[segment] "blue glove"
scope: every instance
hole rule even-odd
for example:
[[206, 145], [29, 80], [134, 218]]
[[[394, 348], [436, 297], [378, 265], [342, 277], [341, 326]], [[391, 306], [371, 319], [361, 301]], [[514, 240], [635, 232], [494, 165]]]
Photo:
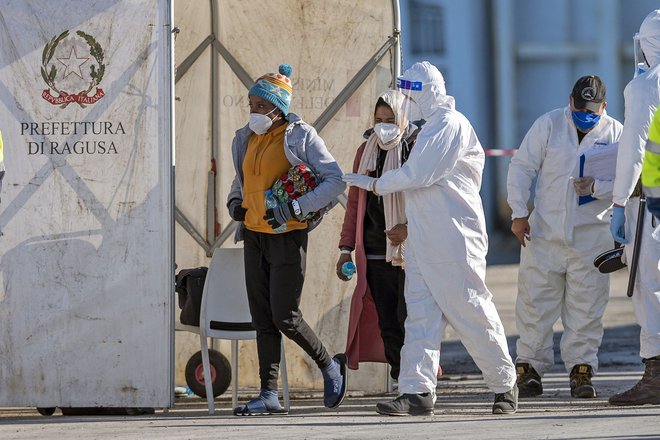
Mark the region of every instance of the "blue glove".
[[625, 237], [625, 220], [626, 222], [624, 207], [615, 206], [613, 210], [610, 226], [610, 231], [615, 241], [624, 244], [630, 243]]
[[268, 208], [266, 211], [266, 215], [262, 218], [268, 221], [269, 225], [275, 230], [285, 223], [290, 219], [295, 217], [294, 210], [290, 201], [289, 203], [285, 204], [279, 205], [273, 208]]
[[366, 175], [355, 173], [347, 173], [342, 176], [342, 180], [350, 186], [356, 186], [360, 188], [364, 189], [368, 191], [372, 191], [374, 183], [377, 179]]

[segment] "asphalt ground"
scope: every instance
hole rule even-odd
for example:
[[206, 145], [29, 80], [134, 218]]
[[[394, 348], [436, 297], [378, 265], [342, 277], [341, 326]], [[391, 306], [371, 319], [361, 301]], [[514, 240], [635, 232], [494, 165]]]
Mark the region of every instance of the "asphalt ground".
[[439, 384], [435, 415], [426, 417], [387, 417], [378, 415], [374, 410], [376, 402], [396, 396], [371, 396], [349, 395], [342, 406], [335, 410], [324, 409], [320, 394], [309, 397], [306, 392], [300, 393], [307, 398], [294, 398], [290, 415], [238, 417], [232, 415], [229, 400], [219, 399], [217, 415], [209, 416], [204, 402], [197, 398], [182, 399], [173, 409], [166, 412], [158, 409], [154, 415], [138, 416], [64, 416], [41, 417], [32, 409], [5, 409], [0, 417], [0, 438], [5, 439], [301, 439], [587, 439], [660, 439], [660, 407], [652, 406], [620, 408], [607, 405], [606, 397], [633, 384], [640, 377], [637, 372], [603, 372], [593, 380], [602, 397], [586, 400], [571, 399], [565, 374], [552, 373], [544, 377], [544, 396], [521, 400], [519, 411], [515, 415], [497, 416], [490, 414], [492, 396], [478, 375], [453, 376]]
[[[396, 397], [396, 393], [369, 395], [351, 389], [343, 404], [335, 410], [324, 409], [319, 390], [292, 390], [292, 407], [290, 415], [242, 417], [233, 417], [229, 395], [220, 396], [216, 401], [217, 415], [209, 416], [205, 401], [196, 397], [180, 397], [172, 409], [157, 409], [153, 415], [129, 416], [63, 416], [59, 409], [52, 417], [43, 417], [33, 408], [0, 408], [0, 439], [42, 439], [46, 440], [79, 439], [258, 439], [487, 439], [660, 439], [660, 406], [616, 407], [608, 405], [607, 397], [628, 388], [641, 378], [643, 368], [639, 356], [639, 328], [636, 324], [630, 300], [625, 296], [627, 273], [622, 271], [613, 275], [610, 302], [604, 318], [605, 332], [599, 355], [601, 371], [593, 380], [599, 396], [594, 399], [574, 399], [570, 397], [568, 377], [557, 351], [555, 367], [543, 377], [544, 393], [541, 397], [521, 399], [519, 411], [515, 415], [497, 416], [491, 414], [493, 395], [485, 386], [478, 370], [465, 350], [449, 329], [442, 347], [441, 359], [444, 375], [438, 384], [434, 417], [389, 417], [378, 415], [375, 410], [376, 402]], [[515, 353], [515, 321], [513, 315], [515, 300], [515, 278], [517, 266], [489, 266], [487, 279], [509, 338], [510, 350]], [[254, 395], [257, 390], [241, 389], [240, 394], [241, 401]], [[557, 324], [555, 333], [556, 347], [561, 334], [561, 325]]]

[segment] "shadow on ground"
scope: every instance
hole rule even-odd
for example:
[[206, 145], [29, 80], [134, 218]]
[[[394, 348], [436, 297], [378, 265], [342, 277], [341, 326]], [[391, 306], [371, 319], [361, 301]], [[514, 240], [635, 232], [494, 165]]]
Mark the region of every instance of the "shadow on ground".
[[[600, 370], [616, 369], [622, 371], [636, 371], [641, 369], [641, 359], [639, 355], [639, 339], [640, 329], [638, 325], [626, 325], [624, 326], [606, 328], [599, 352]], [[440, 359], [444, 375], [480, 374], [480, 371], [461, 342], [456, 340], [451, 340], [442, 343]], [[565, 372], [559, 350], [560, 340], [563, 332], [554, 332], [555, 365], [549, 372]], [[516, 355], [515, 350], [518, 334], [507, 337], [508, 344], [512, 358], [515, 360]]]

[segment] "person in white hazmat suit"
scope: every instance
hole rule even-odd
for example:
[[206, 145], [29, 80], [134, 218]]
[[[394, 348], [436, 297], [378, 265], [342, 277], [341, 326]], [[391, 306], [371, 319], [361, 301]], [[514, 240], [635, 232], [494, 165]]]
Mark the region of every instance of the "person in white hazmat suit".
[[[590, 379], [598, 370], [598, 351], [603, 335], [602, 319], [609, 296], [609, 275], [600, 273], [593, 263], [594, 257], [612, 247], [609, 225], [613, 181], [591, 176], [580, 177], [580, 156], [586, 152], [592, 152], [618, 141], [623, 126], [605, 113], [606, 101], [605, 83], [597, 76], [584, 76], [577, 80], [569, 97], [569, 105], [549, 112], [538, 118], [530, 128], [510, 163], [507, 182], [508, 202], [512, 210], [512, 230], [522, 245], [516, 306], [516, 320], [518, 333], [516, 368], [518, 377], [517, 382], [521, 398], [541, 395], [543, 391], [541, 376], [554, 365], [553, 326], [560, 316], [564, 329], [560, 345], [562, 359], [569, 376], [571, 396], [581, 398], [596, 398], [596, 391]], [[530, 216], [527, 206], [534, 178], [536, 178], [534, 208]]]
[[436, 67], [425, 61], [415, 64], [398, 79], [397, 85], [426, 121], [421, 130], [407, 162], [400, 168], [386, 172], [378, 179], [360, 174], [346, 174], [343, 181], [380, 195], [403, 191], [406, 199], [405, 210], [408, 221], [408, 237], [404, 251], [406, 266], [405, 298], [408, 314], [405, 324], [405, 339], [401, 354], [401, 368], [398, 381], [400, 394], [394, 401], [377, 403], [377, 412], [386, 415], [433, 415], [441, 339], [446, 323], [452, 326], [482, 372], [486, 383], [495, 393], [494, 414], [515, 413], [518, 405], [515, 371], [509, 352], [503, 326], [484, 280], [488, 242], [482, 203], [479, 193], [485, 156], [475, 132], [468, 120], [455, 109], [454, 98], [446, 94], [443, 76]]
[[639, 263], [632, 300], [638, 322], [641, 328], [640, 339], [640, 354], [645, 364], [645, 371], [641, 381], [628, 391], [610, 397], [609, 404], [616, 405], [660, 404], [660, 246], [658, 234], [654, 235], [654, 228], [659, 225], [648, 210], [644, 211], [644, 222], [642, 231], [636, 231], [640, 195], [639, 180], [649, 128], [655, 111], [660, 101], [660, 9], [652, 12], [644, 19], [636, 36], [648, 69], [630, 81], [624, 91], [625, 113], [624, 126], [619, 145], [616, 174], [613, 192], [614, 208], [610, 227], [614, 240], [625, 244], [625, 253], [628, 264], [632, 262], [633, 244], [636, 232], [642, 234], [639, 252]]

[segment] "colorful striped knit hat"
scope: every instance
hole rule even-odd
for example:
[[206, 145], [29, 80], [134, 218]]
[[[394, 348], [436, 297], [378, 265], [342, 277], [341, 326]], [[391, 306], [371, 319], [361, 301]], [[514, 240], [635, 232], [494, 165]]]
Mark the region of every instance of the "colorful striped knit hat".
[[283, 64], [279, 66], [279, 74], [268, 73], [257, 79], [255, 83], [249, 91], [249, 95], [258, 96], [270, 102], [282, 111], [285, 116], [289, 113], [288, 109], [291, 102], [292, 92], [292, 86], [289, 78], [293, 69], [289, 64]]

